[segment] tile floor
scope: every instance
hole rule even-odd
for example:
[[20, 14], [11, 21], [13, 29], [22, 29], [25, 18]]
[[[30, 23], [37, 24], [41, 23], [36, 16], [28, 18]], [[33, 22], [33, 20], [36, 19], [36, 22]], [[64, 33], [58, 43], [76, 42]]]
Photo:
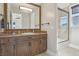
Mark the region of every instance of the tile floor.
[[[57, 57], [58, 56], [79, 56], [79, 50], [74, 48], [72, 48], [69, 46], [69, 42], [67, 40], [66, 42], [60, 43], [57, 45], [58, 53]], [[36, 56], [51, 56], [49, 55], [45, 52], [46, 53], [43, 53]]]
[[68, 42], [59, 43], [57, 47], [58, 47], [58, 56], [79, 56], [79, 50], [71, 47], [69, 46], [69, 42], [67, 41]]
[[43, 52], [45, 53], [38, 54], [37, 56], [50, 56], [50, 55], [46, 53], [48, 52]]

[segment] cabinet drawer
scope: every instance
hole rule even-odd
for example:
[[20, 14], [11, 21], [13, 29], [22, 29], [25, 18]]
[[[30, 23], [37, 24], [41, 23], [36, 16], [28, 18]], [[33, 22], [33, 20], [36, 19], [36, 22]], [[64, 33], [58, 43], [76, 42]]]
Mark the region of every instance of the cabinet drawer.
[[0, 44], [3, 45], [10, 44], [10, 39], [12, 38], [0, 38]]
[[47, 35], [41, 35], [41, 39], [44, 38], [48, 39], [47, 38]]
[[29, 39], [40, 39], [42, 37], [39, 35], [31, 35], [33, 36], [28, 36]]

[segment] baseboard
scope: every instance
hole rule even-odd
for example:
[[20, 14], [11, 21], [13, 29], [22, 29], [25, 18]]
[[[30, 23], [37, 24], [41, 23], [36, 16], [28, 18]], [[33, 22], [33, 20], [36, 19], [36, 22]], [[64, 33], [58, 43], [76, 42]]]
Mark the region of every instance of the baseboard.
[[47, 50], [47, 54], [51, 56], [56, 56], [58, 54], [49, 50]]
[[69, 44], [70, 47], [77, 49], [79, 49], [79, 46], [73, 44]]

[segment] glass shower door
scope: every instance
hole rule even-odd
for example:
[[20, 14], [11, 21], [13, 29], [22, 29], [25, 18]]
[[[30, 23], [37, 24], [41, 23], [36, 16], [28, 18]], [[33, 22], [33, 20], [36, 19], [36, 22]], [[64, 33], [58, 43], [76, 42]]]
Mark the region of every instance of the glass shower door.
[[61, 42], [67, 41], [68, 39], [68, 13], [65, 11], [61, 9], [58, 9], [58, 31], [59, 29], [58, 34], [58, 43]]

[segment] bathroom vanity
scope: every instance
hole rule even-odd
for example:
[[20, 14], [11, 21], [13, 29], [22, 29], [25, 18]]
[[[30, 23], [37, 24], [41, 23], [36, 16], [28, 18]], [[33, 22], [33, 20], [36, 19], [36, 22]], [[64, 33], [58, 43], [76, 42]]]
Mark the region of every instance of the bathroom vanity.
[[[0, 55], [3, 56], [30, 56], [37, 55], [37, 54], [45, 52], [47, 49], [47, 32], [41, 31], [41, 6], [34, 4], [30, 3], [30, 4], [25, 3], [23, 4], [15, 4], [17, 3], [13, 4], [10, 4], [4, 3], [4, 9], [3, 11], [4, 17], [3, 21], [4, 19], [3, 25], [5, 26], [1, 28], [5, 30], [1, 32], [3, 32], [4, 33], [0, 33]], [[31, 10], [26, 10], [26, 9], [30, 9]], [[22, 9], [23, 8], [25, 9]]]
[[22, 33], [20, 34], [0, 34], [0, 55], [3, 56], [29, 56], [36, 55], [40, 53], [45, 52], [47, 48], [47, 34], [45, 33]]

